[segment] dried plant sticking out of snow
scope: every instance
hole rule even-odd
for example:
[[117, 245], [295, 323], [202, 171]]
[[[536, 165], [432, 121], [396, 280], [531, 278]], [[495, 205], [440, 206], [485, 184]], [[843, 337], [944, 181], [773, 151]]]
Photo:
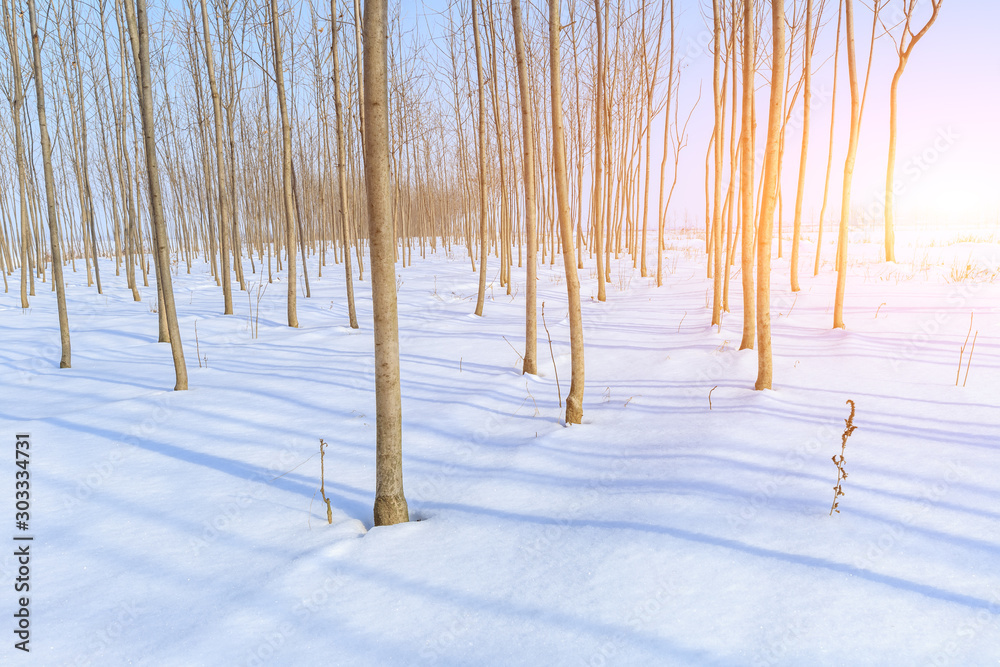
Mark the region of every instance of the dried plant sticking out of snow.
[[[968, 343], [969, 336], [972, 335], [972, 331], [974, 316], [974, 310], [970, 316], [970, 326], [965, 340], [960, 349], [960, 357], [955, 386], [957, 387], [961, 376], [961, 372], [964, 355], [964, 351]], [[974, 350], [976, 340], [978, 336], [978, 329], [973, 339], [973, 343], [966, 367], [965, 379], [962, 384], [963, 388], [966, 384], [972, 357]]]
[[321, 484], [320, 493], [326, 505], [328, 524], [332, 524], [332, 510], [330, 501], [325, 494], [325, 479], [324, 460], [325, 454], [324, 450], [328, 446], [323, 439], [320, 439], [321, 471]]
[[839, 502], [839, 497], [844, 495], [842, 488], [842, 482], [847, 479], [848, 475], [844, 467], [845, 459], [844, 454], [846, 447], [847, 440], [856, 428], [853, 424], [853, 419], [855, 415], [855, 405], [854, 401], [849, 399], [845, 402], [850, 405], [851, 409], [849, 417], [845, 421], [845, 429], [842, 435], [842, 449], [840, 454], [832, 456], [832, 460], [838, 469], [838, 477], [836, 486], [834, 488], [835, 494], [830, 513], [831, 517], [834, 512], [841, 513], [838, 508]]

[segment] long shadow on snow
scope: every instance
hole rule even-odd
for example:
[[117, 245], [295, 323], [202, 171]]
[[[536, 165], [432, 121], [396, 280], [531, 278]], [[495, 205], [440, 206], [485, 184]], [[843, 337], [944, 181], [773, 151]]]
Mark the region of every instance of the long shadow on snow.
[[[135, 438], [131, 444], [138, 448], [188, 463], [205, 467], [244, 480], [260, 480], [283, 491], [311, 498], [316, 491], [315, 485], [296, 481], [286, 475], [275, 478], [273, 470], [234, 459], [190, 450], [164, 442]], [[122, 434], [116, 431], [72, 423], [60, 418], [52, 418], [49, 423], [71, 430], [81, 431], [113, 441], [118, 440]], [[356, 517], [366, 516], [371, 511], [355, 499], [331, 492], [331, 502], [336, 498], [338, 508], [343, 509], [349, 516]]]
[[[879, 417], [906, 419], [922, 419], [911, 415], [889, 413], [882, 411], [874, 417], [865, 416], [863, 423], [859, 418], [858, 426], [872, 432], [917, 440], [940, 442], [952, 445], [964, 445], [996, 451], [998, 446], [987, 441], [986, 434], [967, 433], [970, 422], [955, 420], [945, 422], [955, 425], [953, 429], [935, 428], [923, 425], [911, 427], [892, 423]], [[771, 407], [743, 403], [731, 406], [717, 400], [718, 406], [713, 409], [718, 412], [762, 415], [784, 420], [792, 419], [809, 424], [828, 424], [836, 428], [840, 419], [833, 421], [824, 413], [828, 408], [824, 405], [807, 406], [803, 405], [795, 406], [788, 403], [778, 403]], [[628, 406], [630, 411], [661, 415], [666, 413], [691, 415], [691, 407], [676, 406], [676, 402], [670, 404], [664, 399], [663, 404], [649, 405], [637, 404]], [[703, 385], [694, 382], [676, 381], [648, 382], [644, 386], [673, 389], [677, 391], [705, 389]], [[738, 382], [718, 383], [721, 388], [747, 388]], [[977, 423], [972, 426], [1000, 430], [997, 424]], [[932, 424], [942, 424], [942, 419], [925, 418]], [[872, 395], [890, 401], [896, 397]], [[942, 403], [945, 407], [951, 403]]]
[[443, 601], [449, 604], [460, 604], [481, 614], [488, 611], [520, 621], [528, 620], [553, 627], [573, 635], [585, 633], [590, 635], [600, 646], [611, 638], [628, 637], [633, 638], [638, 646], [659, 656], [677, 657], [692, 665], [721, 664], [721, 658], [706, 651], [678, 645], [667, 638], [628, 626], [584, 618], [549, 607], [535, 606], [496, 597], [487, 597], [456, 588], [448, 588], [427, 582], [405, 577], [386, 569], [369, 568], [356, 562], [339, 561], [338, 568], [349, 573], [353, 570], [357, 579], [361, 581], [379, 581], [410, 592], [414, 595]]
[[736, 540], [704, 534], [677, 528], [626, 521], [612, 521], [577, 519], [562, 520], [549, 517], [508, 512], [454, 503], [439, 503], [436, 508], [476, 514], [483, 514], [503, 519], [537, 524], [545, 526], [549, 525], [616, 530], [628, 530], [665, 535], [680, 540], [704, 544], [741, 552], [757, 557], [778, 560], [797, 565], [828, 570], [852, 576], [945, 602], [962, 605], [974, 609], [984, 609], [994, 613], [1000, 610], [1000, 605], [987, 600], [912, 581], [891, 575], [878, 573], [819, 557], [788, 553], [744, 543]]
[[[618, 479], [615, 484], [616, 490], [639, 494], [652, 494], [662, 496], [665, 501], [670, 496], [692, 496], [713, 497], [720, 500], [732, 499], [740, 504], [749, 496], [746, 487], [699, 479], [680, 479], [676, 478], [646, 479]], [[543, 489], [561, 488], [583, 492], [592, 487], [598, 477], [576, 477], [556, 476], [509, 469], [454, 465], [455, 468], [467, 468], [472, 479], [490, 474], [494, 479], [523, 484], [535, 484]], [[950, 544], [966, 549], [982, 551], [995, 557], [1000, 555], [1000, 545], [973, 537], [947, 533], [928, 527], [902, 523], [900, 519], [855, 508], [853, 514], [877, 524], [892, 526], [902, 525], [907, 532], [921, 535], [933, 542]], [[810, 498], [785, 495], [777, 495], [769, 498], [768, 505], [773, 509], [787, 513], [809, 516], [820, 516], [826, 512], [826, 507]], [[856, 490], [892, 497], [905, 502], [918, 503], [925, 499], [919, 495], [906, 495], [858, 485]], [[951, 503], [936, 502], [935, 507], [992, 518], [998, 515]], [[793, 477], [817, 481], [828, 481], [815, 476], [762, 466], [753, 466], [760, 470]], [[415, 496], [412, 500], [423, 508], [450, 507], [447, 503]], [[502, 510], [482, 508], [483, 513], [502, 515]], [[408, 457], [427, 462], [418, 457]]]
[[[739, 473], [756, 473], [769, 479], [781, 479], [783, 484], [791, 480], [812, 481], [825, 484], [830, 481], [827, 475], [814, 474], [807, 471], [772, 465], [722, 455], [688, 451], [671, 453], [641, 454], [629, 453], [626, 457], [631, 461], [643, 461], [649, 464], [660, 464], [664, 469], [677, 470], [672, 461], [694, 461], [720, 467], [711, 470], [732, 469]], [[556, 447], [543, 441], [531, 446], [537, 451], [546, 451], [558, 456], [605, 461], [614, 461], [623, 457], [622, 452], [577, 451]], [[863, 483], [853, 483], [851, 488], [878, 496], [907, 502], [920, 503], [926, 499], [924, 495], [902, 493]], [[963, 505], [938, 499], [933, 504], [937, 508], [1000, 520], [1000, 513]], [[867, 466], [865, 472], [898, 477], [900, 472], [897, 467]], [[972, 493], [991, 495], [994, 490], [957, 482], [952, 484]], [[678, 480], [670, 478], [663, 481], [663, 490], [669, 492], [677, 489]], [[924, 488], [934, 480], [924, 477], [909, 477], [910, 481]], [[750, 484], [749, 480], [746, 485], [731, 488], [743, 491], [743, 494], [731, 494], [737, 497], [747, 498], [752, 494], [746, 490]], [[593, 470], [591, 462], [576, 464], [580, 469]], [[747, 451], [732, 447], [733, 452], [744, 455]], [[869, 515], [873, 520], [892, 521], [873, 515]], [[724, 489], [721, 485], [712, 484], [718, 490]], [[551, 485], [551, 481], [539, 480], [544, 484]], [[784, 461], [787, 455], [777, 455]], [[632, 486], [633, 491], [640, 490]]]

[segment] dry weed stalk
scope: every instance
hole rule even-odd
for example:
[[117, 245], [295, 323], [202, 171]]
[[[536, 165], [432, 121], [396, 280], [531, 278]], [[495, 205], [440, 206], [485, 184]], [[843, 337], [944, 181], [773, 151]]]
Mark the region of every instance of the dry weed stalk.
[[324, 459], [325, 454], [324, 450], [327, 445], [323, 439], [320, 439], [321, 471], [321, 487], [320, 489], [321, 495], [326, 504], [328, 524], [332, 524], [332, 510], [330, 501], [325, 494], [325, 482]]
[[972, 358], [974, 351], [976, 340], [978, 336], [978, 331], [976, 331], [973, 340], [972, 347], [970, 351], [970, 356], [967, 363], [965, 375], [963, 381], [963, 387], [967, 386], [966, 385]]
[[258, 338], [259, 332], [259, 306], [265, 291], [266, 291], [267, 285], [263, 283], [263, 276], [261, 276], [258, 284], [255, 289], [256, 304], [252, 296], [253, 292], [249, 288], [247, 289], [248, 305], [248, 326], [252, 338]]
[[836, 486], [834, 487], [835, 493], [830, 513], [831, 517], [834, 512], [840, 513], [838, 507], [839, 503], [838, 498], [844, 495], [842, 488], [842, 481], [847, 480], [848, 474], [844, 467], [845, 459], [844, 454], [846, 447], [847, 440], [856, 428], [853, 424], [853, 419], [855, 415], [855, 405], [854, 401], [849, 399], [845, 402], [850, 405], [851, 409], [849, 417], [845, 421], [845, 429], [842, 435], [842, 449], [840, 454], [832, 456], [832, 460], [838, 468], [838, 477]]
[[[955, 385], [958, 386], [961, 375], [964, 352], [968, 343], [969, 336], [972, 334], [972, 330], [974, 317], [974, 310], [970, 316], [970, 326], [965, 340], [960, 349], [960, 357]], [[967, 379], [976, 340], [978, 336], [978, 329], [973, 338], [973, 345], [967, 363], [965, 377], [962, 386], [964, 387], [967, 381]]]
[[194, 329], [196, 341], [196, 354], [198, 358], [199, 368], [203, 367], [202, 366], [202, 361], [200, 353], [200, 346], [198, 338], [197, 325], [197, 318], [194, 324]]
[[541, 313], [543, 322], [543, 326], [546, 332], [548, 340], [555, 376], [557, 387], [557, 392], [559, 399], [559, 407], [562, 408], [561, 395], [561, 390], [559, 385], [558, 372], [554, 357], [554, 353], [552, 345], [552, 340], [545, 320], [544, 309], [544, 300], [541, 305]]

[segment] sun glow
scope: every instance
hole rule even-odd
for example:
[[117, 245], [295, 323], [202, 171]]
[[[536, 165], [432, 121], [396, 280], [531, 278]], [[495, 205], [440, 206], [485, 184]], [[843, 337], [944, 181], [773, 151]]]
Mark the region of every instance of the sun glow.
[[984, 187], [977, 174], [962, 173], [956, 169], [944, 174], [940, 174], [924, 183], [915, 183], [913, 187], [898, 197], [899, 221], [903, 224], [911, 223], [916, 225], [952, 229], [959, 233], [970, 228], [995, 228], [997, 224], [997, 211], [991, 200], [992, 192]]

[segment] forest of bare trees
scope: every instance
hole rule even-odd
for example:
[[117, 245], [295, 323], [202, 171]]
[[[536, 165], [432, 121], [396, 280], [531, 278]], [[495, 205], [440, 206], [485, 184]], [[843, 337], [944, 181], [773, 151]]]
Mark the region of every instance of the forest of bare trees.
[[[525, 303], [524, 374], [538, 372], [536, 266], [563, 262], [572, 354], [565, 422], [580, 423], [584, 413], [584, 328], [580, 284], [595, 284], [598, 302], [606, 302], [613, 258], [626, 260], [662, 286], [667, 231], [680, 170], [704, 172], [704, 252], [704, 272], [713, 282], [710, 324], [719, 326], [732, 309], [742, 313], [742, 348], [758, 351], [757, 389], [772, 388], [770, 282], [771, 256], [783, 257], [783, 233], [791, 226], [791, 288], [797, 292], [804, 210], [818, 209], [813, 225], [838, 219], [833, 327], [845, 327], [852, 179], [876, 39], [893, 39], [900, 60], [892, 81], [871, 81], [893, 92], [885, 206], [885, 257], [893, 261], [893, 175], [898, 91], [910, 53], [937, 18], [942, 1], [875, 0], [873, 8], [852, 0], [703, 0], [548, 0], [448, 0], [414, 8], [387, 1], [185, 0], [148, 7], [145, 0], [1, 0], [4, 33], [0, 85], [8, 105], [0, 120], [4, 153], [0, 166], [0, 262], [6, 291], [20, 290], [20, 307], [29, 308], [42, 289], [58, 295], [63, 367], [71, 367], [70, 309], [65, 302], [64, 272], [82, 272], [95, 292], [155, 286], [160, 341], [170, 343], [178, 390], [188, 388], [185, 354], [170, 277], [202, 263], [217, 285], [219, 313], [232, 314], [235, 294], [259, 283], [285, 282], [288, 327], [298, 327], [297, 302], [326, 271], [344, 271], [350, 328], [366, 327], [355, 315], [353, 281], [372, 281], [378, 428], [376, 523], [407, 521], [400, 468], [401, 425], [395, 283], [397, 271], [440, 249], [455, 252], [479, 278], [474, 314], [489, 317], [488, 282]], [[851, 144], [834, 146], [838, 77], [848, 77]], [[678, 15], [700, 11], [709, 38], [696, 54], [677, 32]], [[825, 161], [827, 190], [821, 202], [804, 201], [805, 170], [819, 171]], [[809, 116], [817, 79], [834, 89], [829, 119]], [[687, 76], [692, 59], [712, 59], [711, 95]], [[798, 161], [786, 157], [786, 130], [792, 125], [803, 132]], [[695, 116], [713, 117], [711, 137], [691, 136], [688, 122]], [[797, 175], [798, 191], [781, 193], [782, 173]], [[731, 308], [730, 287], [739, 283], [742, 305]], [[526, 268], [527, 285], [518, 288], [514, 270]], [[869, 43], [855, 44], [862, 23]], [[810, 128], [823, 138], [809, 147]], [[821, 268], [818, 239], [814, 273]]]

